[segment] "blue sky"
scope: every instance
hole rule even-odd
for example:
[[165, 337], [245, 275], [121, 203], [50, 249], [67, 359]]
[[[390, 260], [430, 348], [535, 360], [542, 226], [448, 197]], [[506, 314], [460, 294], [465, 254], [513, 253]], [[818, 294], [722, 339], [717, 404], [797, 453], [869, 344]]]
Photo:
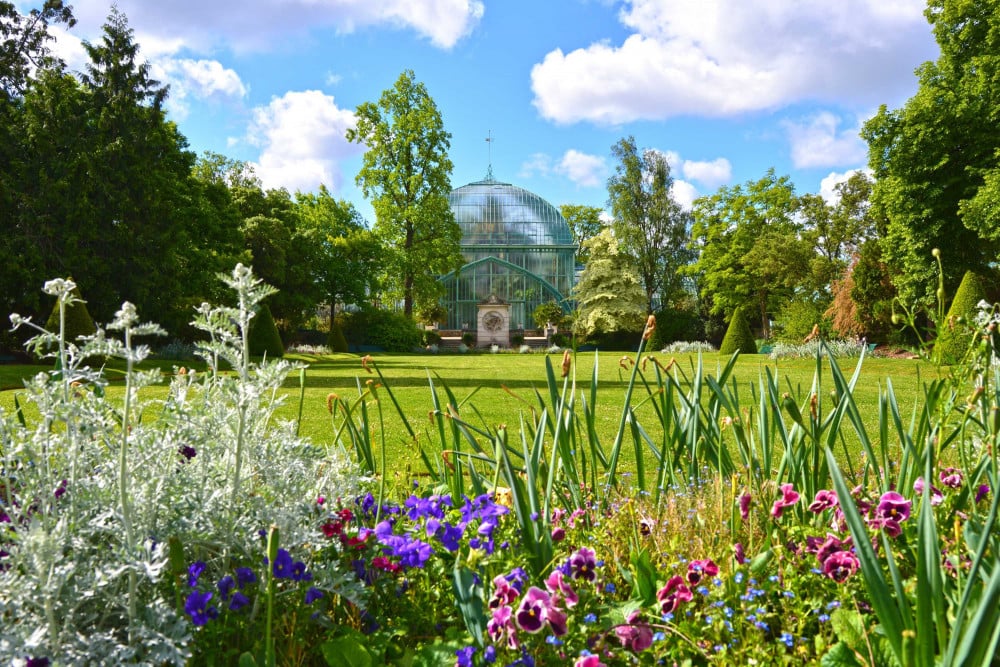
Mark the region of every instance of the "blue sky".
[[[770, 168], [790, 176], [798, 192], [828, 193], [846, 173], [865, 166], [866, 150], [857, 130], [883, 104], [896, 108], [917, 90], [914, 68], [938, 55], [921, 0], [202, 0], [118, 0], [156, 77], [171, 86], [168, 110], [196, 152], [210, 150], [252, 163], [265, 186], [312, 192], [322, 182], [337, 196], [351, 200], [369, 220], [373, 214], [354, 183], [363, 149], [343, 139], [358, 104], [375, 100], [408, 68], [428, 87], [452, 136], [453, 187], [483, 178], [491, 160], [496, 179], [521, 185], [556, 204], [606, 205], [606, 179], [615, 169], [609, 148], [622, 137], [633, 134], [638, 145], [667, 153], [676, 180], [675, 195], [683, 204], [719, 188], [759, 178]], [[75, 70], [86, 63], [79, 40], [97, 41], [111, 4], [96, 0], [76, 0], [73, 4], [78, 26], [60, 35], [57, 50]]]

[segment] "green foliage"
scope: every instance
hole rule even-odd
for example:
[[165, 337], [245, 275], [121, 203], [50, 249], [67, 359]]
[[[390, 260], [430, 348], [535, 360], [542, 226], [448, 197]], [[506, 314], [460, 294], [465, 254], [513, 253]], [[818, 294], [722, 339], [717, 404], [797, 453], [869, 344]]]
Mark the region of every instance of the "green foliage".
[[518, 332], [516, 333], [512, 333], [510, 339], [512, 347], [518, 348], [524, 343], [525, 337], [523, 333]]
[[757, 354], [756, 343], [745, 314], [745, 309], [739, 308], [734, 313], [730, 321], [729, 326], [720, 347], [720, 354], [728, 356], [738, 352], [742, 354]]
[[371, 308], [364, 308], [359, 311], [339, 314], [337, 322], [341, 327], [348, 342], [353, 345], [366, 345], [377, 346], [392, 352], [408, 352], [421, 346], [422, 334], [411, 319], [400, 313]]
[[579, 311], [574, 327], [578, 335], [589, 338], [602, 334], [611, 334], [621, 331], [641, 333], [645, 320], [646, 295], [642, 287], [638, 276], [632, 268], [627, 255], [621, 252], [617, 241], [610, 229], [606, 229], [586, 243], [591, 258], [574, 289], [574, 294], [579, 305]]
[[448, 316], [447, 308], [435, 300], [434, 302], [424, 305], [418, 306], [416, 310], [416, 321], [426, 325], [436, 325], [446, 320]]
[[438, 345], [441, 343], [442, 337], [437, 331], [433, 330], [425, 330], [423, 333], [423, 343], [425, 346]]
[[281, 358], [284, 354], [284, 347], [269, 306], [265, 304], [261, 304], [255, 316], [251, 321], [248, 337], [249, 353], [253, 356], [265, 356], [269, 359]]
[[988, 298], [988, 281], [982, 274], [967, 270], [945, 316], [945, 321], [938, 326], [939, 333], [934, 345], [934, 356], [940, 363], [953, 364], [961, 360], [973, 342], [971, 322], [972, 317], [977, 310], [977, 305]]
[[715, 195], [699, 198], [694, 205], [694, 222], [691, 233], [694, 242], [701, 245], [701, 254], [690, 272], [698, 278], [702, 299], [708, 303], [712, 314], [729, 314], [742, 305], [753, 304], [765, 338], [770, 337], [767, 313], [778, 311], [797, 286], [810, 276], [810, 263], [815, 255], [812, 243], [801, 234], [802, 225], [797, 216], [800, 204], [789, 177], [777, 177], [772, 167], [762, 179], [731, 187], [724, 187]]
[[367, 146], [362, 167], [355, 179], [365, 196], [371, 199], [377, 217], [373, 230], [384, 248], [383, 272], [385, 287], [389, 294], [403, 299], [405, 316], [412, 316], [414, 304], [436, 297], [440, 287], [435, 277], [460, 268], [464, 262], [459, 249], [461, 233], [448, 201], [452, 163], [448, 155], [451, 135], [445, 131], [440, 113], [424, 85], [416, 81], [413, 71], [402, 72], [392, 89], [384, 90], [378, 103], [366, 102], [357, 107], [355, 126], [347, 131], [347, 140]]
[[462, 334], [461, 339], [463, 344], [472, 348], [475, 344], [477, 339], [477, 334], [471, 331], [467, 331]]
[[[93, 335], [96, 331], [96, 326], [87, 308], [87, 304], [82, 298], [79, 287], [77, 285], [72, 291], [72, 299], [65, 307], [65, 335], [67, 341], [77, 341], [79, 337]], [[58, 301], [54, 306], [45, 324], [45, 328], [51, 332], [58, 333], [60, 329], [60, 321], [59, 306]]]
[[933, 248], [938, 248], [946, 259], [944, 280], [946, 292], [953, 292], [967, 270], [980, 271], [996, 259], [1000, 242], [995, 207], [1000, 160], [1000, 136], [996, 131], [995, 112], [1000, 80], [987, 74], [1000, 67], [1000, 1], [958, 2], [935, 0], [926, 12], [941, 54], [917, 69], [918, 90], [900, 109], [890, 110], [884, 106], [863, 126], [862, 135], [869, 145], [869, 165], [874, 173], [873, 206], [878, 217], [885, 220], [879, 242], [894, 283], [905, 303], [931, 309], [937, 287], [936, 266], [927, 260]]
[[331, 325], [330, 331], [328, 335], [327, 344], [331, 352], [336, 353], [345, 353], [349, 350], [347, 341], [338, 323], [334, 320]]
[[563, 204], [559, 208], [561, 214], [569, 225], [574, 241], [579, 246], [576, 255], [576, 261], [585, 265], [589, 259], [589, 254], [583, 246], [584, 242], [596, 236], [607, 225], [601, 218], [603, 211], [601, 207], [567, 204]]
[[829, 338], [832, 330], [831, 320], [826, 316], [828, 306], [825, 301], [800, 297], [789, 302], [776, 318], [775, 325], [775, 338], [784, 341], [797, 342], [801, 341], [811, 334], [814, 327], [818, 325], [820, 334], [824, 338]]
[[654, 301], [658, 296], [660, 303], [670, 303], [684, 293], [681, 270], [692, 262], [694, 255], [687, 243], [691, 214], [683, 209], [673, 196], [672, 189], [674, 181], [665, 155], [659, 151], [649, 149], [639, 152], [633, 137], [622, 138], [612, 148], [612, 153], [618, 161], [615, 174], [608, 180], [609, 204], [614, 220], [613, 227], [622, 252], [629, 257], [639, 277], [646, 296], [646, 313], [653, 313]]
[[541, 329], [550, 323], [557, 327], [561, 326], [566, 315], [561, 306], [553, 300], [539, 304], [532, 313], [532, 318], [537, 328]]
[[700, 341], [704, 335], [701, 321], [697, 313], [692, 308], [683, 306], [676, 306], [669, 308], [663, 309], [655, 313], [656, 321], [656, 327], [647, 345], [647, 350], [660, 350], [677, 341]]

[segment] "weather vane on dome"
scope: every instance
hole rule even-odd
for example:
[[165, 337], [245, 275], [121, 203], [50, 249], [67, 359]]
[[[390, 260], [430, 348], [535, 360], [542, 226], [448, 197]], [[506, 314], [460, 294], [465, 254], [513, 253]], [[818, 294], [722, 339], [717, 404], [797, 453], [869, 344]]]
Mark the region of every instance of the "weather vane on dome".
[[494, 140], [492, 136], [492, 130], [488, 130], [488, 135], [486, 139], [488, 146], [488, 169], [486, 179], [491, 181], [494, 180], [493, 172], [492, 167], [492, 144]]

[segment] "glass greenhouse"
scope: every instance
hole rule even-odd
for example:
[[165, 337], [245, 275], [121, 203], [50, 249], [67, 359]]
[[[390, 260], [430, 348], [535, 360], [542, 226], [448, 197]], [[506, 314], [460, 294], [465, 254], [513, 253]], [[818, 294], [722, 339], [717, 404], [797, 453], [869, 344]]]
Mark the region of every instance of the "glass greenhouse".
[[532, 313], [539, 304], [554, 300], [568, 312], [571, 308], [570, 295], [574, 283], [576, 246], [567, 222], [555, 207], [537, 195], [514, 185], [495, 181], [491, 170], [485, 179], [453, 190], [449, 196], [451, 208], [462, 231], [461, 249], [467, 263], [462, 268], [441, 278], [446, 290], [442, 303], [449, 312], [446, 329], [464, 329], [476, 327], [477, 305], [493, 295], [510, 305], [510, 324], [512, 328], [534, 328]]

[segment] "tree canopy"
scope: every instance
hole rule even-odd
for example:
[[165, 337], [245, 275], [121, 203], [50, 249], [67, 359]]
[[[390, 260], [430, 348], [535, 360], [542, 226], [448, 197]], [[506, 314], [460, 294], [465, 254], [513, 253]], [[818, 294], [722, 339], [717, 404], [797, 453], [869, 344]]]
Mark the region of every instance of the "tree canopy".
[[576, 260], [581, 263], [587, 263], [588, 255], [584, 246], [584, 242], [596, 236], [607, 225], [601, 217], [604, 210], [599, 207], [582, 205], [563, 204], [559, 208], [561, 214], [568, 223], [574, 242], [578, 244], [578, 249], [576, 255]]
[[654, 150], [638, 151], [634, 137], [620, 139], [612, 148], [612, 153], [618, 162], [615, 174], [608, 179], [608, 205], [612, 212], [614, 230], [622, 251], [632, 258], [646, 295], [646, 312], [653, 313], [656, 299], [665, 305], [683, 292], [679, 269], [690, 262], [691, 256], [686, 243], [690, 218], [673, 197], [671, 191], [673, 180], [665, 154]]
[[621, 250], [611, 229], [605, 229], [596, 236], [585, 242], [590, 258], [574, 290], [579, 312], [574, 325], [577, 332], [587, 337], [624, 331], [641, 332], [645, 318], [645, 294], [639, 279], [628, 258]]
[[385, 250], [383, 282], [390, 296], [402, 298], [405, 316], [411, 317], [415, 302], [435, 301], [441, 288], [436, 278], [461, 267], [463, 262], [459, 247], [461, 232], [449, 205], [450, 180], [452, 164], [448, 154], [450, 135], [444, 128], [442, 117], [423, 83], [417, 82], [414, 73], [408, 70], [402, 73], [393, 87], [384, 91], [377, 103], [365, 102], [356, 109], [357, 126], [347, 131], [347, 140], [366, 145], [362, 167], [355, 179], [365, 195], [371, 199], [376, 216], [374, 231]]
[[940, 48], [940, 57], [917, 68], [918, 90], [900, 109], [890, 110], [884, 106], [864, 126], [862, 134], [869, 144], [869, 163], [876, 179], [872, 200], [878, 217], [886, 219], [880, 242], [883, 259], [889, 267], [901, 298], [909, 303], [931, 304], [936, 288], [936, 264], [931, 257], [933, 247], [942, 251], [946, 291], [953, 291], [966, 270], [980, 271], [997, 258], [1000, 241], [997, 207], [1000, 177], [1000, 135], [995, 131], [1000, 117], [1000, 79], [995, 75], [1000, 67], [1000, 0], [931, 0], [925, 12]]

